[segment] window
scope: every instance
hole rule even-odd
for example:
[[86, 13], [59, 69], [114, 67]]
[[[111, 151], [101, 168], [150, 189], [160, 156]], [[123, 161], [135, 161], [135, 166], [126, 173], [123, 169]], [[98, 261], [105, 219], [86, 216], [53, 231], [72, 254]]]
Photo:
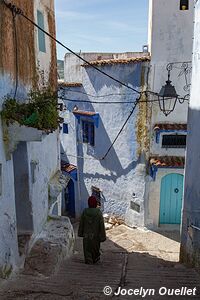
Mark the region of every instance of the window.
[[189, 10], [189, 0], [180, 0], [180, 10]]
[[[38, 30], [38, 39], [39, 51], [44, 52], [46, 52], [45, 35], [46, 34], [39, 29]], [[40, 26], [43, 30], [44, 28], [44, 16], [38, 9], [37, 11], [37, 20], [38, 26]]]
[[0, 164], [0, 197], [2, 194], [2, 189], [3, 185], [2, 180], [3, 182], [2, 173], [2, 164]]
[[89, 121], [82, 120], [82, 133], [83, 143], [86, 143], [92, 145], [90, 146], [94, 146], [95, 142], [95, 134], [94, 123]]
[[186, 146], [186, 135], [181, 135], [175, 134], [173, 135], [163, 135], [162, 140], [162, 147], [165, 148], [185, 148]]

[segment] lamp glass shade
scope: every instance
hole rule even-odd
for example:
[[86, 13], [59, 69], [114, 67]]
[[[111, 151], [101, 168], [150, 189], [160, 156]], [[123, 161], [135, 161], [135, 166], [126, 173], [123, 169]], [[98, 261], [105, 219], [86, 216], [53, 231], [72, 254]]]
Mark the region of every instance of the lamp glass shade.
[[175, 87], [171, 85], [171, 81], [169, 80], [167, 80], [165, 85], [163, 86], [162, 87], [158, 95], [158, 97], [160, 109], [165, 115], [166, 116], [168, 116], [175, 108], [176, 103], [178, 98], [178, 94], [176, 92]]

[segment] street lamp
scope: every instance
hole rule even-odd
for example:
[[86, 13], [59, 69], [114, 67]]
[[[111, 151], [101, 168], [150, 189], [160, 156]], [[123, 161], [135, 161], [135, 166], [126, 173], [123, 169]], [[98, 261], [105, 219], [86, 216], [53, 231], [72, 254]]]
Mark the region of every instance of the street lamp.
[[175, 108], [176, 103], [178, 98], [178, 94], [176, 92], [175, 87], [171, 84], [170, 77], [170, 72], [172, 68], [171, 64], [168, 64], [166, 70], [167, 68], [168, 74], [168, 80], [167, 80], [165, 85], [163, 86], [162, 87], [158, 95], [159, 104], [160, 110], [165, 114], [163, 115], [168, 116]]

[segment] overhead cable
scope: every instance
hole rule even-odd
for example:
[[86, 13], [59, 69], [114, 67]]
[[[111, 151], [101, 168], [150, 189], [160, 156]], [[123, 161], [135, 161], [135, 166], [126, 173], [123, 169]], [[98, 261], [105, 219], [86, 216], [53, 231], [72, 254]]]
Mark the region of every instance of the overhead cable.
[[129, 115], [124, 123], [121, 128], [114, 140], [110, 146], [107, 151], [101, 159], [102, 160], [104, 160], [109, 153], [111, 149], [114, 145], [118, 138], [121, 133], [129, 120], [135, 110], [136, 107], [140, 99], [138, 99], [135, 103]]

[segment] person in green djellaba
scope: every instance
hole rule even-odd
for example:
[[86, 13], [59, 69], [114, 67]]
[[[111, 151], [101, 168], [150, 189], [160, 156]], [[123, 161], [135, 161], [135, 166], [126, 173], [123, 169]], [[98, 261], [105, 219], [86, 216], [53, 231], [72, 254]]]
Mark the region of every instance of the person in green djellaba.
[[78, 232], [78, 236], [83, 238], [83, 248], [85, 260], [86, 265], [87, 264], [94, 264], [100, 260], [100, 243], [105, 241], [106, 239], [106, 235], [103, 216], [99, 208], [97, 208], [97, 201], [95, 197], [91, 195], [88, 199], [88, 204], [89, 208], [84, 209], [84, 210], [81, 216]]

